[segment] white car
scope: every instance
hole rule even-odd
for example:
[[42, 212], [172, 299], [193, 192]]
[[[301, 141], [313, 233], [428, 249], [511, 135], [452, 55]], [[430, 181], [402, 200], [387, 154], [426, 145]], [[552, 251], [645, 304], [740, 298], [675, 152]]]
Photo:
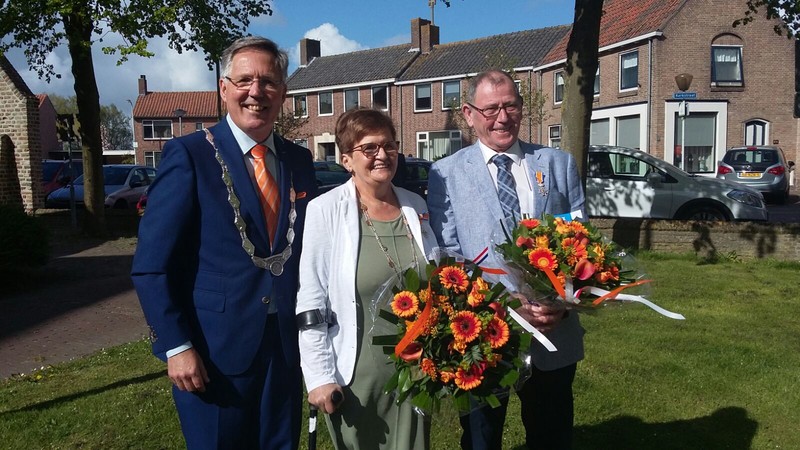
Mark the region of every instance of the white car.
[[758, 191], [734, 182], [689, 174], [671, 164], [640, 151], [628, 148], [607, 146], [590, 146], [588, 156], [586, 198], [587, 213], [591, 216], [724, 221], [736, 220], [767, 221], [768, 215], [762, 196]]

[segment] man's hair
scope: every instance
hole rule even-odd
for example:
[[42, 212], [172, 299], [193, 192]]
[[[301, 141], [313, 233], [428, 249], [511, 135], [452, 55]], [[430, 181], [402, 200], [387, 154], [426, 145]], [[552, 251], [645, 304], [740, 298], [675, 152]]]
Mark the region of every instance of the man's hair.
[[396, 130], [392, 118], [385, 113], [381, 111], [364, 107], [357, 107], [349, 110], [340, 116], [336, 123], [335, 132], [335, 141], [341, 153], [348, 153], [359, 140], [370, 134], [375, 134], [386, 131], [391, 132], [392, 140], [396, 140]]
[[474, 102], [476, 92], [479, 85], [485, 82], [497, 85], [508, 82], [514, 87], [514, 90], [519, 101], [522, 102], [522, 98], [518, 91], [517, 85], [514, 79], [509, 74], [504, 71], [495, 69], [484, 71], [467, 80], [466, 100], [470, 103]]
[[279, 48], [276, 43], [269, 39], [258, 36], [247, 36], [238, 39], [223, 51], [221, 57], [222, 77], [227, 76], [231, 73], [233, 56], [240, 51], [246, 49], [255, 49], [264, 51], [273, 55], [276, 68], [282, 76], [282, 82], [286, 81], [288, 77], [288, 57], [287, 53]]

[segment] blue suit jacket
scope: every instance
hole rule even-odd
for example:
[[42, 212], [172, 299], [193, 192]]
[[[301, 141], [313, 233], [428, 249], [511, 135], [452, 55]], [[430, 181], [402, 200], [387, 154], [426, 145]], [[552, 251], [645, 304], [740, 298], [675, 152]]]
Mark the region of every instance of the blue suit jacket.
[[[429, 175], [428, 200], [431, 226], [436, 234], [439, 245], [471, 259], [475, 259], [484, 248], [489, 247], [489, 257], [482, 265], [489, 267], [498, 267], [502, 264], [495, 258], [494, 246], [504, 239], [503, 225], [508, 230], [515, 224], [505, 221], [493, 179], [486, 166], [479, 147], [476, 143], [434, 163]], [[556, 149], [520, 142], [528, 168], [530, 180], [535, 180], [535, 173], [541, 171], [547, 195], [541, 195], [535, 185], [533, 212], [535, 217], [541, 217], [542, 213], [559, 214], [581, 211], [585, 218], [584, 195], [574, 158], [568, 153]], [[547, 336], [557, 348], [557, 352], [550, 353], [534, 339], [532, 346], [533, 363], [541, 370], [553, 370], [579, 361], [583, 356], [583, 333], [577, 315], [573, 313]], [[503, 282], [508, 288], [515, 289], [512, 281], [504, 278]]]
[[[306, 206], [316, 193], [316, 183], [311, 155], [308, 150], [275, 137], [279, 166], [281, 208], [274, 249], [280, 253], [287, 244], [290, 185], [297, 192], [295, 231], [293, 254], [280, 277], [273, 277], [269, 271], [256, 267], [242, 247], [242, 240], [234, 222], [234, 213], [214, 150], [202, 131], [168, 141], [164, 148], [157, 178], [149, 189], [147, 210], [140, 224], [138, 245], [133, 264], [132, 276], [151, 334], [154, 354], [166, 360], [165, 352], [188, 341], [224, 374], [239, 374], [251, 366], [263, 336], [270, 302], [276, 306], [284, 354], [290, 367], [300, 366], [294, 315], [298, 278], [298, 268]], [[264, 215], [241, 151], [227, 123], [224, 119], [210, 129], [224, 161], [229, 169], [235, 191], [241, 203], [240, 209], [257, 256], [270, 256]]]

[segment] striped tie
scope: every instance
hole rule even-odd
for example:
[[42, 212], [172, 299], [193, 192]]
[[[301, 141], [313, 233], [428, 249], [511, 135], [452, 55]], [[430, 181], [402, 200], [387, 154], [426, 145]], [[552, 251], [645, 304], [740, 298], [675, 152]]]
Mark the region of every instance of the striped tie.
[[509, 166], [512, 162], [511, 158], [503, 154], [499, 154], [493, 157], [492, 162], [498, 167], [497, 180], [498, 195], [503, 212], [505, 217], [513, 219], [515, 223], [521, 219], [520, 206], [516, 190], [516, 185]]
[[269, 148], [257, 143], [251, 150], [251, 153], [254, 158], [254, 171], [259, 189], [259, 196], [266, 221], [267, 229], [271, 246], [274, 241], [278, 219], [278, 215], [280, 206], [279, 187], [275, 179], [270, 172], [267, 167], [265, 158]]

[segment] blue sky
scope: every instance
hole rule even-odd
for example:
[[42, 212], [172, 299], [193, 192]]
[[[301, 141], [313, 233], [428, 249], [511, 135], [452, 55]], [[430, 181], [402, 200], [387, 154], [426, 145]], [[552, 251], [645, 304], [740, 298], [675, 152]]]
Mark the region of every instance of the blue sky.
[[[254, 19], [248, 31], [274, 40], [290, 54], [290, 74], [297, 66], [299, 40], [306, 37], [322, 40], [322, 56], [410, 42], [410, 23], [413, 18], [432, 18], [428, 0], [271, 0], [273, 16]], [[163, 40], [153, 39], [149, 47], [157, 55], [152, 58], [133, 57], [121, 66], [116, 66], [116, 59], [102, 54], [97, 43], [94, 49], [96, 75], [102, 105], [113, 104], [130, 115], [128, 100], [134, 101], [138, 93], [137, 80], [140, 75], [146, 75], [150, 91], [190, 91], [215, 90], [215, 75], [208, 70], [201, 54], [190, 53], [178, 54], [168, 48]], [[571, 23], [573, 18], [574, 0], [452, 0], [449, 8], [439, 1], [434, 8], [434, 21], [440, 28], [440, 43], [446, 43], [517, 31]], [[52, 53], [48, 59], [62, 76], [48, 84], [29, 71], [21, 50], [12, 50], [6, 55], [34, 93], [53, 93], [65, 96], [74, 95], [69, 56], [64, 46]], [[107, 36], [104, 43], [113, 43], [114, 36]]]

